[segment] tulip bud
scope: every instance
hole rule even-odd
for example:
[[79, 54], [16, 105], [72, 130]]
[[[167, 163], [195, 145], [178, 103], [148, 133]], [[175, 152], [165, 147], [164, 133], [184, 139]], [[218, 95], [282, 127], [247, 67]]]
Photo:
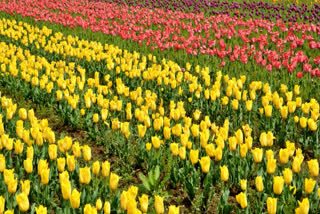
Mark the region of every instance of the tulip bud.
[[275, 176], [273, 180], [273, 192], [278, 195], [280, 195], [282, 192], [283, 188], [284, 180], [282, 176]]
[[221, 167], [220, 165], [220, 174], [221, 180], [225, 182], [228, 181], [229, 176], [229, 172], [227, 166], [226, 167], [225, 165]]
[[305, 185], [305, 191], [307, 194], [311, 194], [313, 190], [316, 183], [316, 181], [311, 178], [309, 179], [305, 178], [304, 187]]
[[209, 172], [211, 159], [210, 158], [209, 156], [204, 156], [206, 157], [202, 157], [200, 161], [200, 165], [201, 165], [202, 172], [207, 173]]
[[109, 201], [107, 201], [104, 203], [104, 207], [103, 208], [104, 214], [110, 214], [111, 212], [111, 206]]
[[236, 200], [240, 205], [242, 209], [246, 208], [247, 206], [247, 198], [245, 193], [241, 192], [240, 194], [236, 195]]
[[107, 161], [106, 161], [102, 163], [102, 168], [101, 166], [102, 170], [102, 176], [106, 178], [107, 177], [109, 176], [110, 172], [110, 163]]
[[25, 212], [29, 210], [29, 202], [28, 198], [26, 194], [22, 192], [23, 193], [21, 193], [17, 195], [16, 196], [16, 200], [19, 207], [19, 209], [21, 212]]
[[109, 185], [111, 190], [115, 190], [117, 188], [119, 180], [120, 180], [120, 177], [117, 175], [113, 173], [111, 173], [110, 178]]
[[179, 214], [179, 207], [172, 205], [168, 207], [170, 208], [169, 209], [168, 214]]
[[96, 208], [98, 211], [102, 209], [102, 202], [100, 198], [96, 201]]
[[261, 176], [257, 176], [255, 180], [255, 185], [258, 192], [262, 192], [264, 188], [263, 181]]
[[5, 198], [2, 196], [0, 196], [0, 213], [3, 213], [5, 208]]
[[283, 174], [284, 180], [286, 184], [291, 184], [292, 180], [292, 170], [288, 168], [287, 168], [283, 170]]
[[26, 158], [28, 159], [24, 160], [24, 166], [26, 173], [30, 174], [31, 172], [32, 174], [33, 168], [32, 160], [30, 158]]
[[289, 153], [288, 149], [280, 149], [279, 155], [280, 161], [282, 164], [286, 164], [288, 162], [289, 158]]
[[92, 173], [97, 176], [99, 174], [100, 170], [100, 162], [99, 161], [95, 161], [92, 165]]
[[191, 162], [193, 165], [197, 163], [198, 161], [199, 150], [191, 150], [190, 153], [190, 158]]
[[244, 191], [247, 189], [247, 180], [245, 179], [241, 179], [240, 182], [241, 189]]
[[77, 189], [74, 189], [71, 194], [70, 201], [70, 203], [73, 209], [78, 209], [80, 205], [80, 199], [81, 193], [78, 192]]
[[83, 167], [85, 168], [80, 168], [79, 171], [79, 182], [82, 184], [89, 184], [91, 180], [91, 172], [89, 167]]
[[259, 148], [256, 148], [252, 150], [251, 151], [253, 155], [253, 158], [255, 163], [260, 163], [262, 161], [263, 155], [263, 149]]
[[46, 214], [47, 212], [47, 208], [41, 205], [39, 207], [35, 207], [36, 213], [37, 214]]
[[295, 213], [300, 214], [300, 213], [305, 214], [309, 213], [309, 202], [308, 198], [305, 198], [301, 201], [303, 202], [298, 201], [299, 207], [295, 209]]
[[58, 170], [59, 172], [63, 172], [65, 168], [65, 158], [58, 158], [57, 161]]
[[147, 213], [148, 209], [148, 196], [145, 194], [143, 194], [142, 197], [139, 198], [140, 206], [140, 208], [143, 213]]
[[318, 177], [319, 173], [319, 164], [317, 159], [313, 159], [307, 162], [308, 163], [308, 167], [311, 175], [314, 177]]
[[154, 207], [155, 205], [155, 210], [157, 214], [161, 214], [164, 213], [164, 210], [163, 197], [157, 196], [155, 196]]
[[267, 199], [267, 208], [268, 214], [276, 214], [277, 206], [277, 198], [273, 198], [269, 197]]

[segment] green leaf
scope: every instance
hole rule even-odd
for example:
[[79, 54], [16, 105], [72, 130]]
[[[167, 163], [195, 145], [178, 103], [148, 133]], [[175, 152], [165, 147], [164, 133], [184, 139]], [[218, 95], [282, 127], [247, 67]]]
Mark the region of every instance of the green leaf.
[[139, 173], [139, 177], [142, 182], [144, 187], [149, 191], [151, 190], [150, 184], [148, 178], [141, 173]]

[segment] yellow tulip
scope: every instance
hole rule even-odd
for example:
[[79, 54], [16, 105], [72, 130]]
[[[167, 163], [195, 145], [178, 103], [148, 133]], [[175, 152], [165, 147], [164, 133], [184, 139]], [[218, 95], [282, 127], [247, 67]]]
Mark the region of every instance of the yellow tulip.
[[269, 197], [267, 199], [267, 208], [268, 214], [276, 214], [277, 206], [277, 198], [273, 198]]
[[317, 129], [317, 123], [311, 118], [309, 118], [308, 121], [308, 126], [311, 131], [316, 131]]
[[82, 151], [84, 160], [86, 161], [90, 161], [91, 159], [91, 148], [87, 145], [86, 145], [82, 147]]
[[41, 180], [42, 184], [48, 184], [49, 181], [50, 169], [43, 169], [41, 172]]
[[157, 196], [155, 196], [154, 207], [155, 205], [155, 210], [157, 214], [161, 214], [164, 213], [164, 210], [163, 197]]
[[102, 176], [106, 178], [107, 177], [109, 176], [110, 172], [110, 163], [108, 161], [104, 161], [106, 162], [103, 162], [101, 167], [102, 169]]
[[237, 140], [237, 144], [241, 145], [243, 142], [243, 133], [241, 129], [238, 129], [235, 133], [236, 138]]
[[307, 194], [311, 194], [313, 190], [316, 183], [316, 181], [311, 178], [309, 179], [305, 178], [304, 185], [305, 187], [305, 191]]
[[92, 119], [94, 123], [98, 123], [99, 121], [99, 114], [95, 113], [94, 115], [93, 113], [93, 119]]
[[18, 180], [13, 178], [11, 178], [7, 183], [8, 188], [8, 192], [12, 194], [16, 193]]
[[292, 165], [292, 169], [294, 173], [299, 173], [300, 171], [301, 165], [302, 163], [304, 158], [302, 157], [304, 156], [295, 156], [293, 159]]
[[146, 150], [149, 151], [151, 150], [152, 146], [152, 144], [148, 142], [147, 144], [146, 142]]
[[246, 107], [247, 111], [251, 112], [250, 111], [252, 110], [252, 104], [253, 106], [252, 101], [253, 100], [247, 100], [246, 103]]
[[40, 159], [38, 163], [38, 175], [41, 175], [42, 171], [42, 170], [47, 169], [48, 169], [48, 165], [47, 160], [41, 159]]
[[223, 153], [221, 147], [217, 147], [214, 152], [215, 160], [216, 161], [220, 161], [222, 158]]
[[27, 158], [30, 158], [32, 161], [34, 154], [34, 150], [32, 146], [28, 146], [27, 149]]
[[209, 172], [211, 159], [210, 158], [209, 156], [204, 156], [206, 157], [202, 157], [199, 162], [200, 162], [201, 167], [202, 171], [202, 172], [207, 173]]
[[89, 184], [91, 180], [91, 172], [89, 167], [83, 167], [85, 168], [80, 168], [79, 171], [79, 182], [82, 184]]
[[180, 147], [179, 150], [179, 157], [183, 160], [185, 160], [186, 156], [186, 148], [184, 147]]
[[194, 123], [191, 127], [191, 132], [193, 136], [194, 137], [198, 137], [199, 133], [199, 125], [195, 124]]
[[319, 173], [319, 164], [317, 159], [313, 159], [311, 160], [310, 160], [306, 163], [308, 163], [308, 167], [311, 175], [314, 177], [318, 177]]
[[58, 158], [57, 161], [58, 170], [59, 172], [63, 172], [65, 168], [65, 158]]
[[261, 148], [256, 148], [252, 150], [251, 151], [253, 155], [253, 158], [255, 163], [260, 163], [262, 161], [263, 155], [263, 149]]
[[109, 185], [111, 190], [115, 190], [117, 188], [119, 180], [120, 180], [120, 177], [117, 175], [113, 173], [112, 172], [110, 176]]
[[140, 208], [143, 213], [147, 213], [148, 209], [148, 195], [144, 194], [139, 198], [140, 206]]
[[237, 141], [236, 137], [229, 137], [228, 141], [229, 143], [229, 148], [231, 151], [235, 151], [237, 147]]
[[245, 179], [241, 179], [240, 182], [240, 186], [243, 191], [245, 191], [247, 188], [247, 180]]
[[308, 214], [309, 212], [309, 202], [308, 198], [305, 198], [301, 201], [303, 202], [298, 201], [299, 207], [295, 209], [295, 213], [298, 214]]
[[98, 200], [96, 202], [96, 208], [98, 211], [102, 209], [102, 202], [100, 198], [98, 198]]
[[294, 113], [296, 109], [296, 102], [294, 101], [290, 101], [287, 103], [288, 109], [290, 114]]
[[32, 159], [28, 158], [25, 160], [24, 161], [24, 166], [26, 173], [30, 174], [31, 172], [32, 174], [33, 168]]
[[73, 209], [78, 209], [80, 206], [80, 199], [81, 193], [76, 190], [78, 189], [73, 189], [72, 194], [71, 192], [70, 203]]
[[318, 197], [320, 201], [320, 187], [319, 186], [317, 193], [318, 193]]
[[170, 146], [171, 151], [174, 156], [178, 156], [179, 152], [179, 144], [177, 143], [171, 143]]
[[268, 105], [264, 107], [264, 109], [266, 117], [270, 118], [272, 114], [272, 105]]
[[247, 198], [245, 193], [242, 192], [237, 195], [236, 196], [236, 200], [240, 205], [242, 209], [246, 208], [247, 206]]
[[14, 145], [15, 149], [15, 153], [19, 155], [20, 154], [23, 152], [24, 147], [24, 143], [20, 143], [22, 142], [20, 140], [16, 140], [18, 141], [15, 141]]
[[145, 136], [146, 130], [147, 127], [143, 125], [139, 124], [138, 127], [138, 133], [140, 138], [143, 138]]
[[303, 117], [301, 117], [300, 120], [300, 127], [302, 128], [306, 128], [307, 124], [307, 118]]
[[168, 214], [179, 214], [179, 207], [172, 205], [170, 205], [169, 208]]
[[220, 165], [220, 174], [221, 180], [225, 182], [228, 181], [229, 177], [229, 173], [228, 169], [226, 165], [225, 165], [221, 167]]
[[39, 207], [35, 207], [36, 213], [37, 214], [47, 214], [47, 208], [41, 205]]
[[286, 119], [288, 115], [288, 107], [286, 106], [282, 106], [280, 109], [280, 111], [282, 119]]
[[20, 108], [19, 111], [19, 115], [20, 119], [25, 120], [27, 119], [27, 113], [26, 109], [22, 108]]
[[49, 154], [50, 160], [55, 160], [57, 157], [57, 145], [55, 144], [50, 144], [48, 148], [48, 152]]
[[193, 113], [193, 117], [195, 121], [198, 121], [200, 119], [201, 111], [197, 110]]
[[292, 170], [288, 168], [286, 168], [282, 171], [284, 179], [284, 180], [286, 184], [291, 184], [292, 180]]
[[91, 206], [90, 204], [86, 204], [84, 208], [84, 214], [97, 214], [97, 212], [96, 208]]
[[3, 213], [5, 208], [5, 198], [2, 196], [0, 196], [0, 213]]
[[275, 172], [276, 166], [276, 159], [271, 158], [267, 160], [267, 171], [269, 174], [273, 174]]
[[248, 150], [247, 144], [241, 144], [240, 147], [240, 156], [243, 158], [247, 157], [246, 156], [246, 154]]
[[28, 198], [26, 194], [22, 192], [23, 193], [21, 193], [17, 195], [16, 196], [16, 200], [19, 207], [19, 209], [21, 212], [25, 212], [29, 210], [29, 202]]
[[105, 214], [110, 214], [111, 212], [111, 206], [109, 201], [105, 201], [103, 209], [104, 213]]
[[255, 185], [258, 192], [262, 192], [264, 188], [264, 186], [263, 181], [261, 176], [257, 176], [255, 179]]
[[190, 158], [191, 162], [193, 165], [197, 163], [198, 162], [199, 150], [191, 150], [190, 153]]
[[278, 195], [280, 195], [282, 193], [284, 182], [284, 180], [282, 176], [275, 176], [273, 179], [273, 192]]
[[21, 191], [23, 192], [28, 196], [30, 192], [30, 180], [26, 180], [24, 181], [20, 181], [21, 187]]
[[236, 110], [234, 111], [238, 110], [239, 103], [238, 100], [234, 99], [233, 101], [232, 99], [232, 106], [233, 110]]
[[99, 174], [100, 170], [100, 162], [99, 161], [95, 161], [92, 165], [92, 173], [97, 176]]
[[4, 154], [0, 154], [0, 173], [2, 173], [6, 168], [6, 160], [4, 156], [2, 155]]
[[72, 155], [67, 155], [67, 167], [69, 172], [73, 172], [75, 169], [75, 157]]
[[288, 162], [289, 158], [289, 153], [288, 149], [280, 149], [279, 156], [280, 161], [282, 164], [286, 164]]
[[61, 192], [62, 190], [62, 195], [64, 200], [69, 200], [71, 196], [71, 184], [69, 180], [64, 180], [60, 182]]
[[303, 103], [301, 107], [303, 113], [305, 114], [309, 114], [310, 108], [310, 103]]

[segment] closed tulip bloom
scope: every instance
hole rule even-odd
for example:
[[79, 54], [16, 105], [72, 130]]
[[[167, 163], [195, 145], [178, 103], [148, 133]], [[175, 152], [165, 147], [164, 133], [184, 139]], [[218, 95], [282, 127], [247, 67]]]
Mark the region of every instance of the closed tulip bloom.
[[81, 193], [76, 190], [78, 189], [73, 189], [72, 194], [71, 192], [70, 203], [73, 209], [78, 209], [80, 206], [80, 199]]
[[47, 169], [48, 169], [48, 165], [47, 160], [41, 159], [40, 160], [38, 163], [38, 175], [41, 175], [42, 171], [42, 170]]
[[280, 195], [282, 193], [284, 182], [284, 180], [282, 176], [275, 176], [273, 179], [273, 192], [278, 195]]
[[58, 158], [57, 161], [58, 170], [59, 172], [63, 172], [65, 168], [65, 158]]
[[191, 127], [191, 132], [193, 136], [194, 137], [198, 137], [199, 135], [199, 125], [195, 124], [194, 123]]
[[171, 129], [168, 127], [164, 127], [163, 131], [163, 135], [166, 140], [169, 140], [171, 137]]
[[79, 142], [75, 142], [72, 146], [72, 152], [74, 156], [74, 157], [79, 158], [81, 155], [81, 148], [79, 144]]
[[257, 176], [255, 179], [255, 185], [258, 192], [262, 192], [264, 188], [263, 181], [261, 176]]
[[255, 163], [260, 163], [262, 161], [263, 155], [263, 149], [261, 148], [256, 148], [252, 150], [251, 151], [253, 155], [253, 158]]
[[177, 143], [171, 143], [170, 146], [171, 151], [174, 156], [178, 156], [179, 152], [179, 144]]
[[146, 130], [146, 126], [139, 124], [138, 127], [138, 133], [140, 138], [143, 138], [145, 136]]
[[152, 136], [151, 139], [152, 144], [155, 149], [159, 149], [160, 147], [160, 140], [158, 136]]
[[215, 148], [213, 144], [211, 143], [209, 144], [207, 144], [205, 148], [206, 152], [206, 154], [210, 157], [214, 157]]
[[169, 208], [168, 214], [179, 214], [179, 207], [178, 206], [170, 205]]
[[91, 172], [89, 167], [83, 167], [85, 168], [80, 168], [79, 171], [79, 182], [82, 184], [89, 184], [91, 180]]
[[308, 126], [311, 131], [316, 131], [317, 129], [317, 123], [311, 118], [309, 118], [308, 121]]
[[37, 214], [47, 214], [47, 208], [41, 205], [39, 207], [35, 207], [36, 213]]
[[27, 149], [27, 158], [30, 158], [32, 161], [34, 154], [34, 150], [32, 146], [28, 146]]
[[272, 150], [270, 149], [266, 151], [266, 156], [267, 160], [272, 159], [274, 159], [274, 154]]
[[220, 174], [221, 180], [225, 182], [228, 181], [229, 176], [229, 172], [227, 166], [225, 165], [221, 167], [220, 165]]
[[260, 134], [260, 136], [259, 140], [262, 147], [266, 147], [268, 142], [267, 135], [268, 134], [264, 132]]
[[140, 206], [140, 208], [143, 213], [147, 213], [148, 209], [148, 195], [144, 194], [139, 198]]
[[229, 137], [228, 141], [229, 143], [229, 148], [231, 151], [235, 151], [237, 147], [237, 141], [236, 137], [232, 136], [234, 137]]
[[4, 154], [0, 154], [0, 173], [2, 173], [6, 168], [6, 160], [4, 156], [2, 155]]
[[300, 127], [302, 128], [306, 128], [307, 124], [307, 118], [303, 117], [301, 117], [300, 120]]
[[222, 155], [223, 153], [221, 147], [217, 147], [215, 150], [214, 154], [215, 158], [215, 161], [220, 161], [222, 159]]
[[309, 213], [309, 209], [310, 207], [308, 198], [305, 198], [301, 201], [303, 202], [298, 201], [299, 207], [295, 209], [295, 213], [298, 214], [307, 214]]
[[91, 148], [87, 145], [86, 145], [82, 148], [83, 156], [83, 157], [85, 161], [90, 161], [91, 159]]
[[199, 162], [200, 162], [201, 167], [202, 171], [202, 172], [207, 173], [209, 172], [211, 159], [210, 158], [209, 156], [204, 156], [206, 157], [202, 157]]
[[247, 206], [247, 198], [245, 193], [242, 192], [237, 195], [236, 196], [236, 200], [240, 205], [242, 209], [246, 208]]
[[50, 144], [48, 148], [48, 151], [50, 160], [55, 160], [57, 157], [57, 145], [55, 144]]
[[110, 172], [110, 163], [107, 161], [106, 161], [102, 163], [102, 168], [101, 166], [102, 170], [102, 176], [106, 178], [107, 177], [109, 176]]
[[320, 186], [317, 191], [319, 200], [320, 200]]
[[238, 129], [235, 133], [236, 138], [237, 142], [237, 144], [241, 145], [243, 142], [243, 133], [241, 129]]
[[277, 198], [273, 198], [269, 197], [267, 199], [267, 208], [268, 214], [276, 214], [277, 206]]
[[240, 186], [243, 191], [245, 191], [247, 188], [247, 180], [245, 179], [241, 179], [240, 182]]
[[243, 158], [245, 158], [248, 150], [247, 144], [241, 144], [240, 147], [240, 156]]
[[102, 202], [100, 198], [98, 198], [98, 200], [96, 202], [96, 208], [98, 211], [102, 209]]
[[123, 210], [127, 210], [128, 199], [127, 195], [127, 191], [123, 191], [120, 196], [120, 201], [121, 209]]
[[197, 163], [198, 162], [199, 150], [191, 150], [190, 153], [190, 158], [191, 162], [193, 165]]
[[238, 110], [239, 103], [238, 100], [234, 99], [233, 101], [232, 99], [232, 106], [233, 110]]
[[8, 190], [9, 193], [12, 194], [16, 193], [18, 180], [17, 181], [17, 177], [16, 179], [11, 179], [7, 182]]
[[67, 155], [67, 167], [69, 172], [73, 172], [75, 169], [75, 157], [72, 155]]
[[28, 196], [30, 192], [30, 180], [26, 180], [24, 181], [20, 181], [21, 187], [21, 191], [23, 192]]
[[246, 108], [248, 112], [249, 110], [249, 113], [252, 109], [252, 100], [247, 100], [246, 103]]
[[289, 153], [288, 149], [280, 149], [279, 155], [280, 161], [282, 164], [286, 164], [288, 162], [289, 158]]
[[93, 113], [93, 121], [94, 123], [98, 123], [99, 121], [99, 114], [95, 113], [94, 115]]
[[20, 143], [22, 142], [20, 140], [16, 140], [18, 141], [15, 141], [14, 145], [15, 149], [15, 153], [19, 155], [20, 154], [23, 152], [24, 147], [24, 143]]
[[59, 178], [60, 182], [66, 181], [69, 180], [69, 175], [68, 171], [63, 171], [65, 172], [59, 173]]
[[270, 118], [272, 114], [272, 105], [268, 105], [264, 107], [264, 109], [266, 117]]
[[60, 185], [62, 192], [63, 197], [65, 200], [69, 200], [71, 196], [71, 184], [69, 180], [65, 180], [61, 182]]
[[90, 204], [86, 204], [84, 208], [84, 214], [97, 214], [97, 212], [96, 208], [91, 206]]
[[305, 191], [307, 194], [311, 194], [313, 190], [316, 183], [316, 181], [311, 178], [309, 179], [305, 178], [304, 185], [305, 187]]
[[24, 166], [26, 173], [30, 174], [31, 172], [32, 174], [33, 168], [32, 160], [30, 158], [26, 158], [28, 159], [24, 160]]
[[92, 172], [94, 175], [98, 175], [100, 171], [100, 162], [99, 161], [95, 161], [92, 165]]
[[111, 190], [115, 190], [117, 188], [119, 180], [120, 180], [120, 177], [117, 175], [113, 173], [112, 172], [110, 176], [109, 185]]
[[111, 206], [109, 201], [105, 201], [103, 209], [104, 213], [105, 214], [110, 214], [111, 212]]
[[291, 184], [292, 180], [292, 170], [288, 168], [286, 168], [282, 171], [284, 179], [284, 180], [286, 184]]
[[164, 213], [164, 210], [163, 197], [157, 196], [155, 196], [154, 207], [155, 205], [155, 210], [157, 214], [161, 214]]
[[299, 173], [301, 168], [301, 165], [303, 161], [303, 157], [299, 156], [295, 156], [293, 159], [292, 165], [292, 169], [294, 173]]
[[184, 147], [180, 147], [179, 150], [179, 157], [183, 160], [185, 160], [186, 156], [186, 148]]
[[29, 202], [28, 198], [26, 194], [22, 192], [23, 193], [21, 193], [17, 195], [16, 196], [16, 200], [19, 207], [19, 209], [21, 212], [25, 212], [29, 210]]
[[48, 184], [49, 181], [50, 169], [43, 169], [41, 172], [41, 180], [42, 184]]
[[294, 113], [296, 109], [296, 102], [294, 101], [290, 101], [286, 104], [288, 105], [288, 109], [290, 114]]
[[288, 115], [288, 107], [286, 106], [282, 106], [280, 109], [280, 111], [282, 119], [286, 119]]
[[5, 208], [5, 198], [2, 196], [0, 196], [0, 213], [3, 213]]
[[273, 174], [275, 172], [276, 166], [276, 159], [275, 159], [271, 158], [273, 159], [268, 159], [267, 162], [267, 171], [269, 174]]
[[19, 111], [19, 115], [20, 119], [25, 120], [26, 120], [28, 115], [27, 116], [27, 112], [26, 109], [22, 108], [20, 108]]
[[314, 177], [318, 177], [319, 173], [319, 164], [317, 159], [313, 159], [307, 162], [308, 163], [308, 167], [311, 175]]

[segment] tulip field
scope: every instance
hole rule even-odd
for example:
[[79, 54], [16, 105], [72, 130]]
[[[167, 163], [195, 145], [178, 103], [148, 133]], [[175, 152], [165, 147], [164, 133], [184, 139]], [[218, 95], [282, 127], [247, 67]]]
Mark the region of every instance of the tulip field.
[[0, 0], [0, 214], [21, 213], [93, 214], [98, 213], [136, 214], [143, 213], [163, 214], [192, 213], [217, 213], [320, 214], [320, 182], [319, 171], [320, 149], [320, 5], [317, 0], [261, 0], [76, 0]]

